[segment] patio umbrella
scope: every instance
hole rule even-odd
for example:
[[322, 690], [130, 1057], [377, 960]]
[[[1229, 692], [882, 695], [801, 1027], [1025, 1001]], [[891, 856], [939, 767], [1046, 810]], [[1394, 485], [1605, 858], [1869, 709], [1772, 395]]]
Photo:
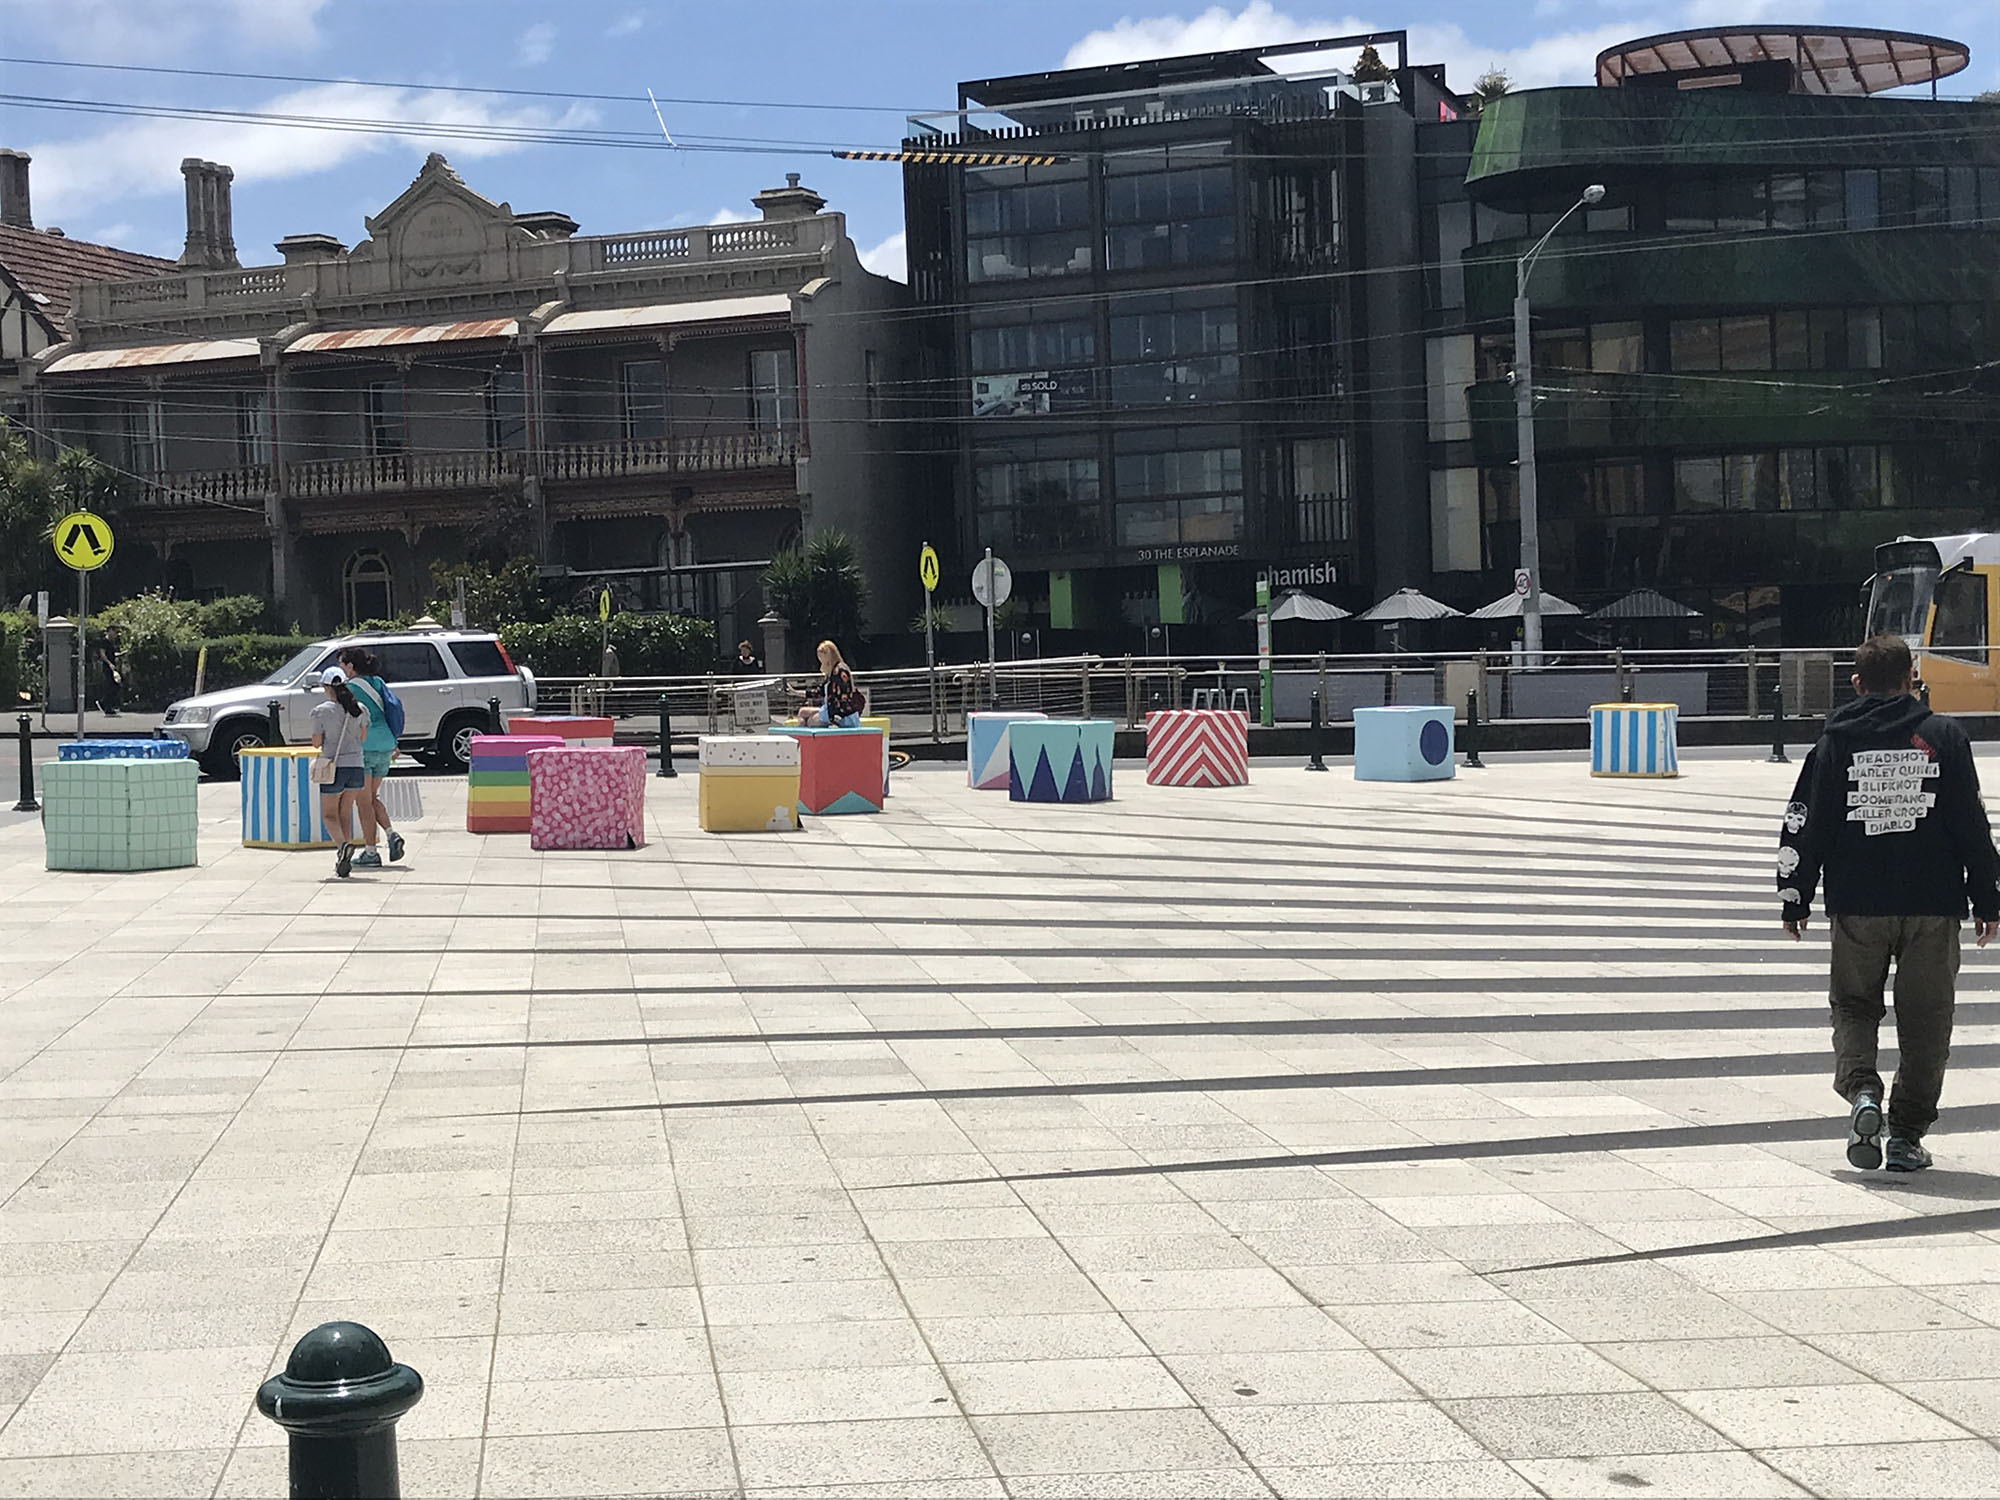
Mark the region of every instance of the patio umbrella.
[[1357, 617], [1364, 622], [1389, 624], [1462, 617], [1462, 612], [1430, 597], [1413, 587], [1406, 587], [1385, 598]]
[[[1490, 620], [1514, 619], [1521, 618], [1525, 612], [1526, 596], [1510, 592], [1506, 595], [1470, 613], [1470, 618]], [[1554, 594], [1544, 591], [1541, 608], [1543, 616], [1578, 616], [1583, 613], [1578, 607]]]
[[[1269, 618], [1274, 622], [1295, 620], [1318, 622], [1332, 622], [1350, 617], [1350, 612], [1302, 591], [1290, 590], [1282, 594], [1270, 607]], [[1254, 608], [1242, 613], [1239, 618], [1248, 621], [1255, 621], [1258, 611]]]
[[1590, 614], [1591, 620], [1628, 621], [1689, 619], [1702, 617], [1700, 611], [1683, 605], [1650, 588], [1641, 588]]

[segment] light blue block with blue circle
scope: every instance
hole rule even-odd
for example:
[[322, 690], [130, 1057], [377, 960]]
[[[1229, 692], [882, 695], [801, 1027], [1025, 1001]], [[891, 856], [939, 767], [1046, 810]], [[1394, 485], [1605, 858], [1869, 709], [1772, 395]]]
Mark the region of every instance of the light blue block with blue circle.
[[1441, 705], [1358, 708], [1354, 711], [1355, 735], [1355, 779], [1361, 781], [1412, 782], [1452, 779], [1455, 773], [1453, 708]]
[[184, 759], [188, 757], [188, 742], [177, 738], [147, 738], [143, 739], [94, 739], [63, 742], [57, 746], [59, 760], [66, 762], [113, 759]]

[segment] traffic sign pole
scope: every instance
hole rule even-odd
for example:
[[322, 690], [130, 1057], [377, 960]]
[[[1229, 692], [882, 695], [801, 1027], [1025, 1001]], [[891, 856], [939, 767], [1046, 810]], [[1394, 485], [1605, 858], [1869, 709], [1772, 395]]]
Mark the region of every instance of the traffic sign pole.
[[924, 611], [927, 669], [927, 689], [933, 720], [933, 739], [942, 739], [937, 686], [933, 610], [934, 589], [938, 576], [937, 555], [926, 540], [920, 552], [919, 571], [924, 593]]
[[988, 709], [997, 708], [997, 688], [995, 634], [996, 603], [994, 557], [992, 549], [987, 547], [984, 556], [984, 566], [986, 582], [986, 649], [988, 668]]
[[88, 655], [87, 651], [88, 571], [79, 569], [77, 573], [78, 607], [76, 646], [77, 740], [85, 739], [85, 717]]
[[1260, 706], [1259, 719], [1262, 727], [1274, 727], [1273, 673], [1271, 659], [1270, 585], [1268, 576], [1259, 576], [1256, 587], [1257, 625], [1257, 642], [1259, 661]]

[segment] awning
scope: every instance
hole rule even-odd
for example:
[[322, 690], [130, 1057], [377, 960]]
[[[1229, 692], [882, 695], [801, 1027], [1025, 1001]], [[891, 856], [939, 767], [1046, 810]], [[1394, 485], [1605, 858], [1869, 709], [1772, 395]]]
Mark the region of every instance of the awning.
[[258, 359], [260, 350], [257, 340], [225, 339], [147, 346], [82, 350], [60, 355], [43, 368], [43, 375], [56, 375], [114, 371], [175, 365]]
[[1743, 26], [1694, 29], [1645, 37], [1601, 51], [1596, 62], [1599, 87], [1616, 87], [1631, 77], [1649, 75], [1675, 76], [1687, 80], [1681, 87], [1697, 87], [1704, 76], [1733, 79], [1735, 69], [1777, 61], [1792, 65], [1794, 92], [1828, 95], [1864, 95], [1898, 87], [1935, 82], [1967, 68], [1970, 52], [1964, 44], [1929, 35], [1840, 26]]
[[511, 338], [518, 332], [519, 324], [515, 318], [502, 318], [440, 324], [388, 326], [341, 330], [324, 330], [303, 335], [287, 347], [287, 354], [346, 351], [374, 348], [487, 341]]
[[565, 312], [551, 319], [542, 331], [549, 335], [616, 332], [711, 322], [789, 316], [792, 296], [783, 293], [700, 301]]

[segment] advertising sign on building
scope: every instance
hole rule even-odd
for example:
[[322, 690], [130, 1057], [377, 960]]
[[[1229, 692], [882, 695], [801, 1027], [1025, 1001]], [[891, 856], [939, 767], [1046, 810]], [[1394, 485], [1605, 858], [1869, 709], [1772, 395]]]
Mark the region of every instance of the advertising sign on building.
[[972, 381], [972, 413], [975, 417], [1033, 415], [1084, 409], [1089, 405], [1091, 372], [1087, 370], [1021, 372], [974, 377]]

